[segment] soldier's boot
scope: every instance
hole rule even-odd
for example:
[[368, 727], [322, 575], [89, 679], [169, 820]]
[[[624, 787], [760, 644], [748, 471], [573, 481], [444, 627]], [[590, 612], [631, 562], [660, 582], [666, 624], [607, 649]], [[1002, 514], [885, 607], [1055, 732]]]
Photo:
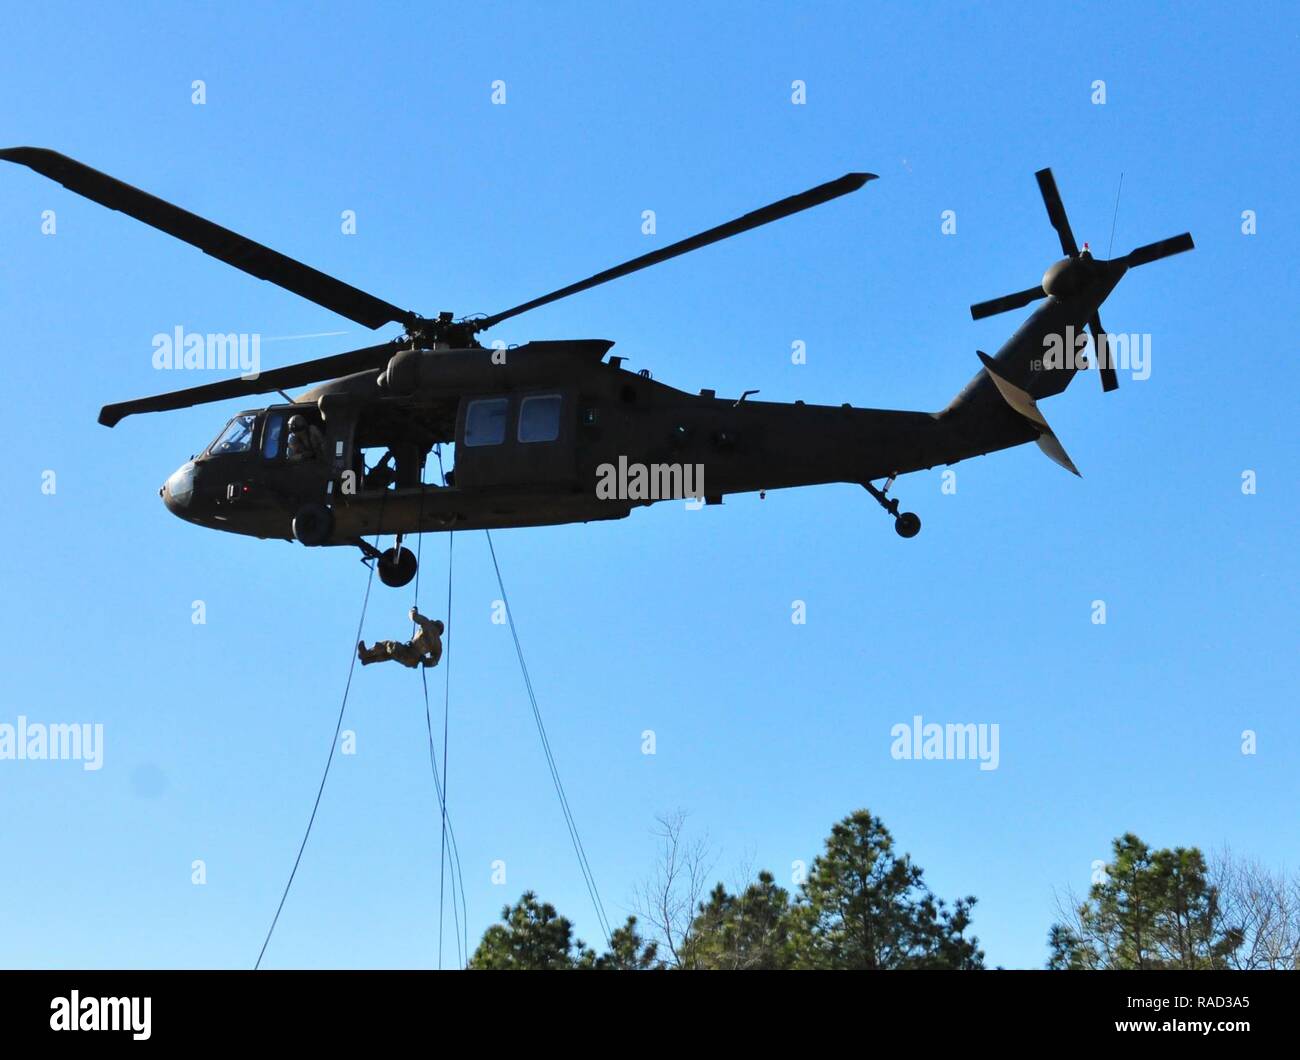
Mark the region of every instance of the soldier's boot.
[[389, 655], [384, 642], [377, 642], [372, 648], [367, 648], [363, 640], [358, 645], [358, 657], [363, 665], [385, 660]]

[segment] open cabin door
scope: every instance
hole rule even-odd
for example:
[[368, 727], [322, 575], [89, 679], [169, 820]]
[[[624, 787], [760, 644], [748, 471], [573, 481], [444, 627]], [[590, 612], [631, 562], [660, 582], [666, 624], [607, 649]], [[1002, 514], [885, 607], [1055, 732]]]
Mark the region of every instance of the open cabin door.
[[575, 393], [560, 388], [502, 394], [468, 395], [461, 400], [457, 421], [455, 483], [461, 489], [538, 486], [546, 488], [572, 488], [576, 483]]

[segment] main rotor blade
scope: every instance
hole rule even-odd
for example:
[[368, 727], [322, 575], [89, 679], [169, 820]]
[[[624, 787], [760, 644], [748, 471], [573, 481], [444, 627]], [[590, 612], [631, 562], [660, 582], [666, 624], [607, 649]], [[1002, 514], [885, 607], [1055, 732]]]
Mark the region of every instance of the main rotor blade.
[[1004, 312], [1020, 308], [1036, 300], [1047, 297], [1043, 289], [1041, 285], [1029, 289], [972, 305], [971, 312], [973, 320], [978, 320]]
[[1190, 233], [1183, 234], [1137, 248], [1128, 254], [1123, 260], [1130, 267], [1149, 263], [1163, 258], [1194, 249], [1194, 244]]
[[1036, 172], [1035, 176], [1048, 213], [1049, 219], [1058, 235], [1063, 252], [1070, 258], [1078, 257], [1079, 251], [1073, 234], [1053, 175], [1049, 167]]
[[1089, 322], [1089, 326], [1094, 339], [1095, 354], [1100, 372], [1100, 376], [1104, 393], [1117, 389], [1119, 384], [1116, 370], [1111, 362], [1109, 347], [1109, 340], [1100, 320], [1099, 313], [1094, 313]]
[[877, 176], [869, 173], [850, 173], [838, 179], [748, 213], [741, 217], [665, 247], [630, 260], [593, 276], [474, 323], [476, 330], [484, 330], [509, 318], [722, 240], [802, 211], [857, 190]]
[[254, 379], [235, 378], [145, 398], [104, 406], [98, 417], [100, 423], [111, 428], [127, 416], [139, 413], [168, 411], [243, 396], [269, 392], [383, 367], [401, 347], [397, 341], [262, 372]]
[[389, 322], [405, 323], [412, 314], [278, 252], [52, 150], [29, 147], [0, 148], [0, 159], [21, 164], [108, 208], [122, 212], [198, 248], [216, 258], [262, 280], [266, 280], [367, 327], [378, 328]]

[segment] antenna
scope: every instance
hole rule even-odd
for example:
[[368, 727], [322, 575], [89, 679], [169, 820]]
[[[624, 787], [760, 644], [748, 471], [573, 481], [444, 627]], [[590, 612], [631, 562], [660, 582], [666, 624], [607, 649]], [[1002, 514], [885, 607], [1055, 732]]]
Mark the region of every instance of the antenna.
[[1111, 258], [1111, 254], [1113, 247], [1113, 242], [1115, 234], [1120, 198], [1122, 192], [1123, 172], [1121, 172], [1118, 186], [1115, 206], [1112, 223], [1112, 229], [1108, 246], [1107, 259]]

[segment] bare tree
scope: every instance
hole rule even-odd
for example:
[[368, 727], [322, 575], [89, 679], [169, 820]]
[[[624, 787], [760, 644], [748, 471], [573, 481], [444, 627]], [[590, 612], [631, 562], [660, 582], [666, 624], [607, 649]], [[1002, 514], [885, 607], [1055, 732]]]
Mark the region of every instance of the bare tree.
[[669, 967], [682, 969], [691, 967], [690, 944], [695, 919], [713, 864], [707, 837], [692, 840], [685, 837], [686, 812], [679, 811], [659, 816], [653, 833], [660, 842], [660, 854], [653, 876], [637, 889], [636, 900], [638, 911], [656, 935], [661, 957]]
[[1221, 912], [1224, 922], [1240, 932], [1241, 943], [1229, 957], [1229, 966], [1243, 970], [1300, 970], [1300, 874], [1289, 874], [1285, 869], [1274, 872], [1257, 861], [1238, 858], [1226, 847], [1215, 853], [1211, 867], [1212, 877], [1220, 895]]
[[1084, 915], [1087, 899], [1083, 898], [1071, 887], [1067, 887], [1063, 893], [1053, 888], [1053, 896], [1057, 917], [1049, 938], [1055, 952], [1059, 941], [1062, 958], [1059, 964], [1054, 960], [1053, 967], [1093, 970], [1114, 967], [1116, 958], [1112, 938], [1108, 932], [1100, 930], [1095, 919]]

